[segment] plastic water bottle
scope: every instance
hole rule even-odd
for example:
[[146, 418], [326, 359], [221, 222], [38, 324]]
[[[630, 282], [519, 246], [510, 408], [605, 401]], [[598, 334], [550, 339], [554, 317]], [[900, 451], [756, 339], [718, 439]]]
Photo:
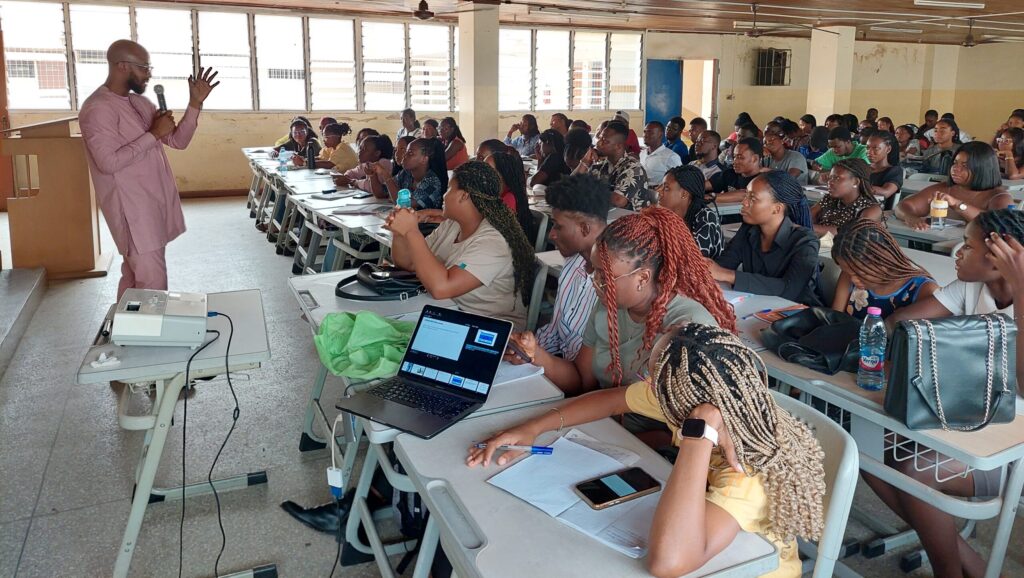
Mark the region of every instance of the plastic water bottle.
[[884, 363], [887, 337], [884, 324], [881, 318], [881, 310], [877, 307], [869, 307], [859, 334], [860, 358], [857, 376], [857, 384], [864, 389], [872, 391], [879, 391], [885, 386]]
[[278, 165], [277, 169], [280, 174], [283, 174], [287, 172], [287, 160], [283, 152], [285, 151], [280, 151], [278, 157]]
[[396, 202], [396, 206], [404, 208], [411, 208], [411, 193], [409, 189], [403, 188], [397, 193]]

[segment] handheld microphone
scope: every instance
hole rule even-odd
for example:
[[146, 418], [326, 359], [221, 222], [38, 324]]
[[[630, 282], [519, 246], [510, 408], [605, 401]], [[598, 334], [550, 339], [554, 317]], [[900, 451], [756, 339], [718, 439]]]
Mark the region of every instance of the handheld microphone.
[[156, 94], [159, 106], [159, 111], [162, 113], [167, 111], [167, 106], [164, 94], [164, 88], [161, 84], [154, 85], [154, 93]]

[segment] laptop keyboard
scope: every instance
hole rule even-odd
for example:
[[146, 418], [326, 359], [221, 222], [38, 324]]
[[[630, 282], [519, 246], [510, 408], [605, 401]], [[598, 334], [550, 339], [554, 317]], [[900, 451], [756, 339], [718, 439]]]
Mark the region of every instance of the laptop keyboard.
[[458, 415], [471, 406], [471, 402], [457, 399], [451, 396], [435, 393], [428, 390], [410, 385], [396, 377], [383, 382], [370, 389], [368, 392], [378, 397], [417, 409], [443, 419], [450, 419]]

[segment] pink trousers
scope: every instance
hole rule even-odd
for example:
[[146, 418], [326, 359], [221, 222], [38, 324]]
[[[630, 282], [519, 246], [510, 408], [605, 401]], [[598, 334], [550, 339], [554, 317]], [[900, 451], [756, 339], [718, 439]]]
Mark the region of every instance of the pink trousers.
[[146, 253], [136, 253], [133, 245], [125, 257], [121, 267], [121, 277], [118, 288], [118, 301], [128, 288], [153, 289], [166, 290], [168, 286], [168, 281], [165, 254], [165, 247]]

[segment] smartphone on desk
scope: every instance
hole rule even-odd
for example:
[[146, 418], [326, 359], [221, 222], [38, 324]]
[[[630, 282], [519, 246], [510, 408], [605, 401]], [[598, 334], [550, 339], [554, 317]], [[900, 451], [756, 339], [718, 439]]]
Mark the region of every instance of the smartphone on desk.
[[660, 491], [662, 484], [639, 467], [632, 467], [578, 483], [574, 488], [575, 493], [583, 499], [592, 509], [599, 510], [603, 509]]

